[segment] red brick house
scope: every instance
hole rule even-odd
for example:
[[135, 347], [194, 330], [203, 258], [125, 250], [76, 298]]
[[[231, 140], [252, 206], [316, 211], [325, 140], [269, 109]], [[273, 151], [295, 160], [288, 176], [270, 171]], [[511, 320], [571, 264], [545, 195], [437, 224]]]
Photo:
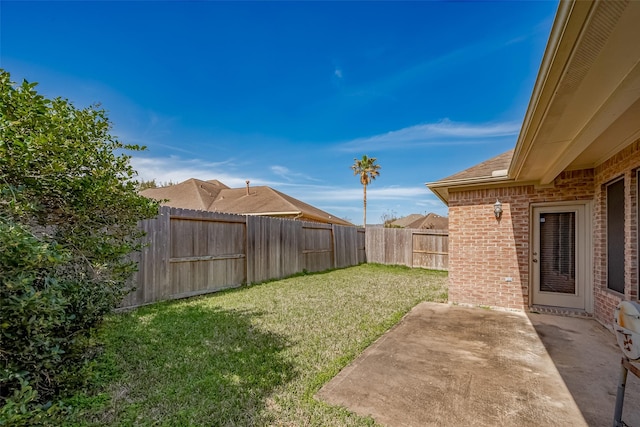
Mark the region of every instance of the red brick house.
[[611, 323], [614, 308], [623, 300], [638, 300], [639, 210], [638, 206], [640, 159], [640, 1], [561, 1], [521, 130], [514, 149], [464, 171], [426, 185], [449, 206], [450, 270], [449, 300], [454, 303], [580, 314], [594, 317], [606, 324]]

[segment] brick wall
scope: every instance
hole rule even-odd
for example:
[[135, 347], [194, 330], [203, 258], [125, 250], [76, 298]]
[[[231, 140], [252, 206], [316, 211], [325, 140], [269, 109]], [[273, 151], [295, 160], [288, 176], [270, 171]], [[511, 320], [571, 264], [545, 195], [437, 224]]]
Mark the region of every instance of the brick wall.
[[[595, 192], [594, 225], [594, 285], [595, 315], [597, 319], [604, 323], [612, 322], [613, 311], [623, 298], [629, 300], [638, 300], [638, 276], [637, 187], [636, 170], [640, 164], [640, 139], [595, 168], [595, 177], [594, 188]], [[625, 193], [625, 291], [624, 295], [607, 288], [607, 263], [606, 250], [607, 246], [606, 231], [606, 213], [607, 209], [606, 198], [606, 190], [608, 182], [624, 177]]]
[[[459, 191], [450, 188], [449, 211], [450, 251], [449, 283], [449, 301], [456, 303], [501, 307], [515, 309], [527, 309], [529, 305], [529, 245], [531, 205], [535, 203], [586, 200], [593, 201], [592, 226], [593, 236], [593, 272], [594, 316], [603, 323], [611, 323], [613, 310], [623, 298], [638, 300], [638, 271], [637, 188], [636, 169], [640, 164], [640, 139], [594, 169], [562, 172], [551, 187], [537, 188], [532, 185]], [[622, 175], [625, 180], [625, 295], [607, 289], [606, 272], [606, 184]], [[495, 219], [492, 208], [497, 199], [501, 200], [504, 213], [500, 221]]]
[[[529, 259], [530, 207], [532, 203], [593, 199], [594, 176], [592, 169], [562, 173], [551, 188], [536, 188], [532, 185], [462, 191], [450, 190], [449, 209], [450, 253], [449, 282], [449, 301], [457, 303], [502, 307], [514, 309], [526, 309], [529, 305]], [[503, 212], [500, 221], [496, 220], [492, 210], [497, 198], [502, 202]]]

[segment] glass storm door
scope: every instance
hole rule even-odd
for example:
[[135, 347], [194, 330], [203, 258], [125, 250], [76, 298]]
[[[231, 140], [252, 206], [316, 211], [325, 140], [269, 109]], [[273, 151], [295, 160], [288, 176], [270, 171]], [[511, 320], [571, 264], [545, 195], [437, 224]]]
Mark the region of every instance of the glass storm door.
[[532, 300], [533, 304], [581, 309], [585, 309], [586, 299], [586, 271], [588, 251], [587, 246], [585, 205], [558, 206], [535, 207], [533, 211], [533, 241], [531, 262], [533, 277], [533, 291]]

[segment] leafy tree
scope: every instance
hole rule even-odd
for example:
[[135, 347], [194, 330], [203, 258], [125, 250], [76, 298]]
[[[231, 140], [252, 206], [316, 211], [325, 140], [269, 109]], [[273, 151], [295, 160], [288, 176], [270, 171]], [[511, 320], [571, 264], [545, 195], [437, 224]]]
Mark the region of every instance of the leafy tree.
[[137, 226], [139, 220], [157, 215], [157, 202], [138, 195], [134, 171], [124, 150], [141, 150], [145, 147], [123, 144], [109, 134], [111, 126], [104, 111], [96, 106], [78, 110], [66, 99], [47, 99], [35, 91], [36, 84], [25, 81], [18, 85], [12, 82], [8, 71], [0, 70], [0, 308], [0, 425], [36, 424], [38, 417], [51, 412], [57, 395], [82, 381], [79, 372], [91, 353], [91, 333], [107, 313], [117, 306], [127, 292], [128, 280], [137, 267], [129, 255], [140, 248], [141, 232]]
[[396, 225], [391, 224], [398, 219], [397, 213], [394, 211], [387, 211], [381, 215], [381, 220], [383, 224], [384, 228], [403, 228], [403, 227]]
[[167, 182], [159, 182], [161, 183], [156, 182], [156, 179], [153, 179], [149, 180], [145, 180], [139, 181], [137, 187], [138, 191], [142, 191], [146, 189], [155, 188], [159, 188], [168, 187], [176, 184], [170, 180]]
[[175, 183], [171, 180], [163, 182], [162, 181], [159, 185], [158, 183], [158, 187], [167, 187], [172, 186], [178, 184], [176, 183]]
[[143, 180], [139, 182], [138, 186], [138, 190], [141, 191], [147, 189], [154, 188], [158, 188], [158, 184], [157, 184], [155, 179], [151, 179], [153, 180]]
[[363, 226], [366, 227], [366, 217], [367, 197], [366, 193], [367, 187], [380, 173], [379, 170], [381, 166], [375, 163], [377, 159], [372, 157], [367, 157], [367, 155], [363, 155], [361, 159], [354, 158], [354, 163], [351, 167], [355, 175], [358, 175], [363, 186], [363, 190], [364, 194], [363, 199], [363, 205], [364, 209], [363, 218]]

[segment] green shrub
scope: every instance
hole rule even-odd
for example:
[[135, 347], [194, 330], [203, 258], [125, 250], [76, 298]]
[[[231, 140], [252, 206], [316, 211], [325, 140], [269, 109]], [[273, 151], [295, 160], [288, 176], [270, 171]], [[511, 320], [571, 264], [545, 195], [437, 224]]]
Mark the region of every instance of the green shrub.
[[37, 239], [24, 226], [5, 220], [0, 223], [0, 306], [0, 327], [2, 342], [0, 357], [3, 363], [0, 372], [0, 396], [3, 400], [0, 420], [12, 420], [11, 424], [17, 424], [20, 419], [28, 417], [30, 411], [37, 411], [50, 404], [41, 402], [51, 397], [58, 388], [61, 374], [67, 370], [65, 364], [76, 343], [73, 334], [66, 336], [74, 330], [73, 319], [74, 315], [68, 312], [69, 300], [67, 295], [72, 287], [56, 274], [56, 268], [70, 260], [70, 254], [54, 243], [47, 243]]
[[12, 84], [8, 72], [0, 69], [0, 308], [0, 424], [37, 424], [41, 418], [54, 415], [61, 409], [55, 402], [60, 393], [82, 384], [82, 368], [91, 357], [92, 332], [106, 314], [119, 304], [126, 292], [128, 280], [137, 267], [128, 255], [140, 247], [141, 232], [136, 225], [139, 220], [157, 215], [157, 203], [138, 195], [129, 156], [120, 153], [123, 149], [140, 150], [144, 147], [123, 145], [109, 134], [110, 124], [103, 110], [93, 107], [80, 110], [64, 99], [48, 100], [37, 93], [33, 83]]

